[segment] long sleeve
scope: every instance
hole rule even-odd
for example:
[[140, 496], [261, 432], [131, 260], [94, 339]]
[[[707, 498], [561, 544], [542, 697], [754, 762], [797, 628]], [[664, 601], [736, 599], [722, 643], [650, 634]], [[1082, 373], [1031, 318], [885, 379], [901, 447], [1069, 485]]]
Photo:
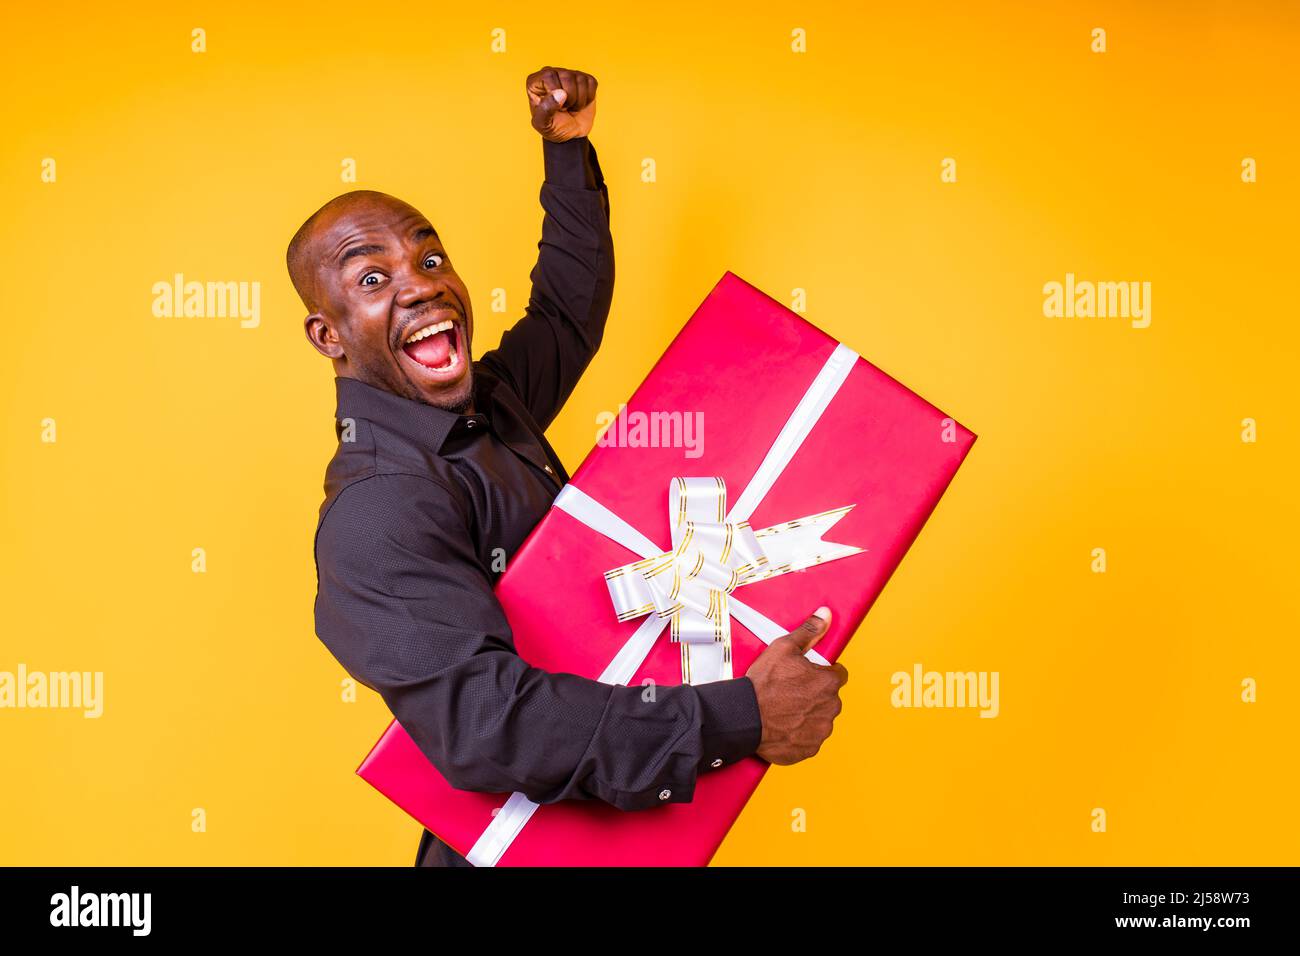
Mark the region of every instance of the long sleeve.
[[596, 798], [628, 811], [692, 799], [698, 773], [754, 753], [762, 735], [753, 683], [746, 677], [700, 686], [658, 687], [652, 701], [644, 700], [642, 687], [610, 686], [574, 675], [544, 672], [527, 664], [514, 650], [510, 628], [475, 552], [465, 513], [450, 490], [428, 478], [406, 474], [377, 474], [346, 487], [324, 516], [317, 537], [318, 594], [316, 606], [317, 633], [353, 677], [378, 692], [418, 746], [454, 787], [489, 792], [520, 791], [535, 802]]
[[506, 331], [498, 348], [483, 355], [480, 361], [513, 386], [540, 427], [545, 430], [562, 407], [600, 345], [612, 300], [615, 266], [608, 193], [593, 144], [584, 136], [560, 143], [542, 140], [545, 176], [539, 195], [544, 214], [538, 259], [531, 273], [531, 292], [525, 315]]

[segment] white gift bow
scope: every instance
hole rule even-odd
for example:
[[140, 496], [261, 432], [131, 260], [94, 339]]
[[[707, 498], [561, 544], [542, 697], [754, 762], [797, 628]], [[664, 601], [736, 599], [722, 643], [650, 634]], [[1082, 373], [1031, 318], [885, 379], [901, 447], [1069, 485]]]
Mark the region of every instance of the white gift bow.
[[[748, 520], [797, 451], [852, 370], [859, 354], [838, 343], [790, 416], [746, 488], [725, 517], [728, 522], [736, 523]], [[570, 483], [562, 489], [553, 503], [592, 528], [647, 559], [663, 554], [663, 550], [617, 515]], [[495, 866], [539, 806], [517, 791], [509, 796], [466, 856], [474, 866]], [[649, 614], [597, 679], [608, 684], [627, 684], [646, 657], [669, 619]], [[758, 638], [769, 644], [789, 631], [737, 599], [729, 597], [730, 614]], [[710, 663], [721, 663], [721, 642], [706, 644], [683, 643], [684, 653], [691, 654], [693, 668], [702, 663], [694, 658], [707, 655]], [[829, 663], [812, 649], [805, 656], [817, 663]]]
[[850, 505], [754, 531], [747, 520], [732, 522], [726, 518], [726, 487], [723, 478], [674, 478], [670, 484], [668, 505], [673, 549], [617, 567], [604, 574], [619, 622], [652, 613], [669, 621], [671, 640], [681, 645], [683, 683], [697, 684], [732, 678], [730, 611], [730, 594], [741, 586], [859, 553], [865, 549], [821, 541], [821, 537], [854, 506]]

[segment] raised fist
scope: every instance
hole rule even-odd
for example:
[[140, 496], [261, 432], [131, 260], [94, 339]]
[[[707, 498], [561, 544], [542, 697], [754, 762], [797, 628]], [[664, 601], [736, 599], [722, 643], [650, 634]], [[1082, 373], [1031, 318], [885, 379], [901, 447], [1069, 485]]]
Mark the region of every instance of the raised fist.
[[575, 138], [589, 135], [594, 122], [597, 81], [595, 77], [580, 71], [551, 67], [545, 67], [527, 76], [526, 87], [532, 118], [532, 125], [545, 139], [555, 142], [562, 142]]

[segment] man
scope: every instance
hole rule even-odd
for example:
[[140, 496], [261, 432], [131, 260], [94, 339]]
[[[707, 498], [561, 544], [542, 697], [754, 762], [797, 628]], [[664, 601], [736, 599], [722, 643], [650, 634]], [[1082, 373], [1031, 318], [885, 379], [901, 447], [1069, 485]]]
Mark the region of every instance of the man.
[[[304, 327], [310, 343], [332, 362], [336, 376], [338, 449], [328, 467], [315, 547], [318, 578], [316, 632], [351, 675], [378, 692], [426, 756], [455, 787], [490, 792], [520, 791], [539, 804], [567, 799], [601, 799], [629, 812], [691, 799], [698, 774], [754, 754], [783, 765], [812, 756], [830, 733], [847, 671], [813, 664], [802, 655], [824, 634], [830, 612], [824, 608], [761, 654], [746, 676], [705, 685], [663, 688], [650, 703], [635, 689], [532, 668], [514, 652], [511, 630], [492, 589], [507, 559], [546, 512], [568, 476], [544, 435], [600, 345], [615, 277], [608, 194], [590, 135], [598, 82], [586, 72], [547, 67], [526, 78], [532, 123], [543, 139], [542, 234], [526, 315], [505, 333], [498, 348], [472, 360], [473, 316], [469, 294], [434, 227], [412, 206], [379, 192], [357, 191], [334, 198], [307, 220], [290, 243], [287, 268], [308, 312]], [[426, 830], [416, 865], [469, 865]]]

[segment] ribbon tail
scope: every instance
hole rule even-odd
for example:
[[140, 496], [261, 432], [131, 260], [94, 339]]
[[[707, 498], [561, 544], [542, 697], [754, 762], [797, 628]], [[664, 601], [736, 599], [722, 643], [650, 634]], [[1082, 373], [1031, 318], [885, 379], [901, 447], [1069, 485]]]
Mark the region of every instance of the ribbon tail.
[[733, 676], [730, 653], [730, 641], [704, 644], [681, 643], [684, 684], [698, 685], [729, 679]]
[[769, 559], [767, 565], [747, 574], [742, 583], [746, 584], [803, 569], [863, 552], [868, 549], [824, 540], [823, 536], [855, 506], [849, 505], [769, 527], [753, 533]]

